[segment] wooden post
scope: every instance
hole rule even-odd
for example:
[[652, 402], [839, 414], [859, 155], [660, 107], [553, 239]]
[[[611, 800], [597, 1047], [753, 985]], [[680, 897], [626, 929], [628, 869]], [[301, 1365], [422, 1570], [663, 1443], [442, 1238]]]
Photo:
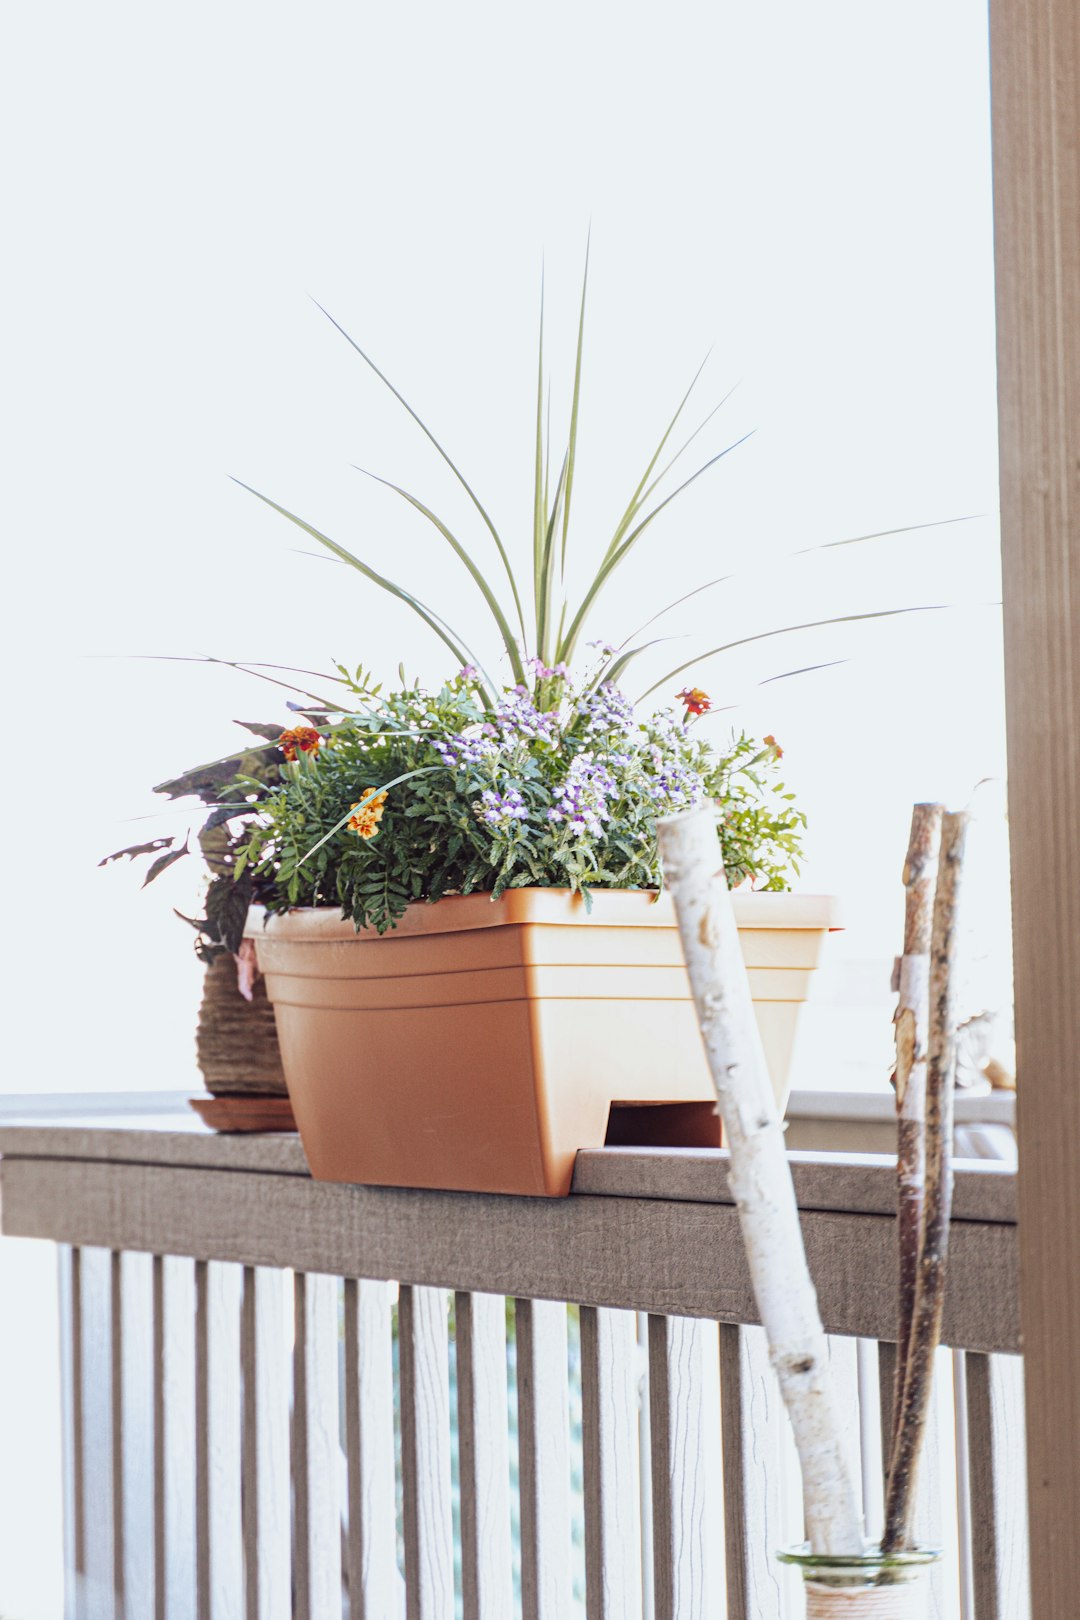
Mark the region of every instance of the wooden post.
[[1050, 1616], [1074, 1613], [1080, 1584], [1080, 1198], [1080, 817], [1080, 247], [1080, 7], [1070, 0], [990, 0], [1001, 501], [1020, 1143], [1019, 1202], [1027, 1415], [1033, 1613]]

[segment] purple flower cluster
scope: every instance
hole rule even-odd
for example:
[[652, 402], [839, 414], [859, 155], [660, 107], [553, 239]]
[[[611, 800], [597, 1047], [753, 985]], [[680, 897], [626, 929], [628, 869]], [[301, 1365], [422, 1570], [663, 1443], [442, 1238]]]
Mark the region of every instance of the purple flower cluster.
[[526, 687], [519, 685], [503, 692], [496, 711], [496, 718], [504, 740], [510, 742], [523, 739], [553, 742], [558, 717], [553, 712], [542, 712], [537, 709]]
[[605, 682], [593, 691], [584, 695], [577, 704], [577, 713], [586, 719], [585, 730], [591, 734], [616, 732], [628, 735], [634, 730], [636, 723], [632, 704], [616, 686], [609, 682]]
[[501, 794], [492, 789], [484, 790], [475, 808], [478, 818], [487, 825], [507, 830], [516, 823], [527, 819], [528, 811], [520, 792], [512, 788]]
[[495, 756], [499, 752], [498, 745], [487, 736], [479, 735], [456, 734], [444, 739], [434, 739], [434, 747], [441, 757], [444, 764], [453, 769], [458, 769], [465, 765], [479, 764], [482, 760]]
[[554, 788], [555, 805], [548, 811], [548, 819], [554, 823], [565, 823], [576, 835], [597, 838], [603, 835], [603, 824], [610, 819], [608, 801], [618, 796], [619, 788], [606, 765], [596, 761], [589, 750], [576, 755], [564, 780]]
[[648, 788], [649, 798], [669, 812], [692, 808], [704, 797], [704, 782], [698, 772], [676, 760], [664, 760], [660, 750], [654, 747], [651, 751], [659, 771]]

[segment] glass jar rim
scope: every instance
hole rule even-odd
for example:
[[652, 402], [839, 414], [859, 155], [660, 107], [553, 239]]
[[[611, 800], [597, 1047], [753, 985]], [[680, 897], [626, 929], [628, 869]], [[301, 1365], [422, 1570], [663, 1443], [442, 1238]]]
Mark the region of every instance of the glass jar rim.
[[775, 1555], [781, 1563], [796, 1566], [807, 1572], [817, 1572], [823, 1574], [857, 1571], [876, 1573], [889, 1569], [912, 1568], [931, 1565], [941, 1560], [941, 1548], [918, 1546], [885, 1553], [879, 1548], [867, 1546], [861, 1554], [814, 1554], [808, 1543], [804, 1542], [793, 1547], [781, 1550]]

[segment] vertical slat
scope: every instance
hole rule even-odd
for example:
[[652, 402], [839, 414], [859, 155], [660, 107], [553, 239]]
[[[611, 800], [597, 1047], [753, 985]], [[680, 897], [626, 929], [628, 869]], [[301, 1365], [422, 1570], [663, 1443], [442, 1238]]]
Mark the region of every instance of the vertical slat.
[[453, 1544], [449, 1415], [449, 1378], [447, 1294], [434, 1288], [402, 1286], [399, 1297], [399, 1333], [404, 1552], [408, 1620], [452, 1620], [454, 1612]]
[[142, 1620], [154, 1611], [154, 1535], [153, 1348], [152, 1337], [153, 1297], [151, 1256], [116, 1252], [112, 1256], [112, 1466], [114, 1533], [114, 1576], [119, 1620]]
[[[897, 1347], [895, 1343], [880, 1341], [878, 1347], [878, 1367], [881, 1435], [882, 1441], [882, 1469], [883, 1481], [886, 1485], [891, 1453], [896, 1370], [897, 1366]], [[880, 1534], [881, 1525], [875, 1527], [874, 1534]]]
[[1025, 1458], [1023, 1367], [1018, 1357], [966, 1354], [967, 1407], [972, 1525], [973, 1576], [978, 1620], [1027, 1620], [1030, 1615]]
[[240, 1270], [235, 1266], [200, 1261], [195, 1266], [196, 1308], [196, 1500], [197, 1596], [199, 1620], [243, 1620], [243, 1582], [241, 1498]]
[[[960, 1577], [957, 1520], [947, 1505], [956, 1500], [953, 1449], [946, 1441], [944, 1411], [947, 1407], [951, 1418], [951, 1391], [945, 1364], [949, 1353], [939, 1350], [919, 1467], [914, 1519], [915, 1542], [942, 1548], [942, 1560], [931, 1569], [929, 1614], [932, 1620], [949, 1620], [958, 1610]], [[879, 1344], [879, 1377], [883, 1452], [887, 1451], [886, 1438], [891, 1432], [896, 1356], [895, 1344]]]
[[708, 1324], [684, 1319], [652, 1315], [649, 1320], [649, 1385], [654, 1595], [654, 1620], [704, 1620], [711, 1609], [706, 1516], [707, 1485], [703, 1417], [704, 1353]]
[[351, 1620], [395, 1620], [401, 1609], [396, 1553], [394, 1432], [393, 1425], [393, 1380], [390, 1295], [387, 1283], [346, 1279], [345, 1287], [345, 1423], [348, 1476], [349, 1527], [347, 1569]]
[[78, 1346], [78, 1251], [66, 1244], [58, 1247], [58, 1293], [60, 1348], [61, 1409], [62, 1526], [64, 1571], [64, 1620], [78, 1620], [77, 1573], [81, 1566], [77, 1504], [82, 1487], [83, 1462], [77, 1418]]
[[112, 1472], [111, 1257], [107, 1250], [85, 1248], [72, 1250], [71, 1283], [72, 1350], [71, 1355], [72, 1429], [74, 1444], [73, 1495], [73, 1562], [71, 1588], [76, 1620], [115, 1620]]
[[837, 1409], [841, 1440], [858, 1500], [862, 1498], [862, 1445], [860, 1424], [858, 1342], [855, 1338], [844, 1335], [827, 1335], [827, 1341], [832, 1389]]
[[874, 1340], [858, 1339], [857, 1344], [857, 1368], [860, 1456], [864, 1533], [871, 1540], [880, 1535], [883, 1512], [883, 1466], [878, 1375], [878, 1346]]
[[523, 1620], [568, 1620], [571, 1610], [568, 1348], [566, 1306], [555, 1302], [518, 1299], [515, 1306], [517, 1373], [522, 1607]]
[[338, 1280], [329, 1276], [297, 1273], [294, 1280], [295, 1324], [292, 1469], [293, 1473], [295, 1574], [295, 1620], [342, 1620], [338, 1354]]
[[458, 1293], [455, 1297], [463, 1620], [507, 1620], [513, 1611], [509, 1484], [509, 1437], [506, 1356], [505, 1300], [499, 1295]]
[[953, 1374], [954, 1423], [959, 1567], [959, 1620], [976, 1620], [971, 1513], [970, 1448], [965, 1358], [964, 1351], [953, 1350], [951, 1354]]
[[720, 1325], [721, 1396], [726, 1566], [729, 1620], [785, 1620], [784, 1585], [774, 1555], [785, 1542], [780, 1473], [782, 1408], [775, 1380], [768, 1363], [763, 1331], [724, 1324]]
[[643, 1620], [655, 1620], [655, 1583], [653, 1553], [654, 1528], [651, 1396], [649, 1369], [649, 1315], [639, 1311], [636, 1315], [636, 1338], [640, 1363], [638, 1433], [640, 1476], [640, 1496], [642, 1599]]
[[635, 1319], [631, 1312], [581, 1307], [582, 1416], [584, 1475], [587, 1620], [629, 1620], [641, 1614], [637, 1365]]
[[194, 1282], [192, 1261], [170, 1256], [153, 1257], [154, 1434], [155, 1439], [154, 1500], [155, 1620], [189, 1620], [195, 1606], [195, 1477]]
[[290, 1582], [290, 1525], [289, 1420], [285, 1334], [285, 1279], [281, 1271], [249, 1267], [244, 1270], [242, 1314], [243, 1426], [242, 1444], [243, 1514], [246, 1620], [290, 1620], [292, 1609]]

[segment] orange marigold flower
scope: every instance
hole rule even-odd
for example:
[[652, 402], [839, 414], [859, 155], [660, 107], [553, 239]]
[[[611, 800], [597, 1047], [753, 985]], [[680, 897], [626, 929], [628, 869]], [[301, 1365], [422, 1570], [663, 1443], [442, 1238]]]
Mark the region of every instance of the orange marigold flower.
[[676, 696], [684, 705], [688, 715], [699, 716], [709, 711], [712, 706], [710, 697], [701, 689], [694, 687], [684, 689]]
[[772, 734], [768, 734], [763, 739], [764, 743], [773, 750], [776, 759], [782, 758], [784, 751]]
[[282, 750], [287, 761], [295, 761], [299, 753], [317, 752], [322, 745], [323, 739], [317, 730], [309, 726], [299, 726], [282, 732], [278, 745]]
[[365, 839], [370, 839], [376, 835], [379, 822], [382, 818], [387, 797], [386, 791], [379, 793], [374, 799], [369, 797], [377, 791], [372, 786], [364, 790], [363, 798], [350, 806], [359, 813], [350, 817], [347, 827]]

